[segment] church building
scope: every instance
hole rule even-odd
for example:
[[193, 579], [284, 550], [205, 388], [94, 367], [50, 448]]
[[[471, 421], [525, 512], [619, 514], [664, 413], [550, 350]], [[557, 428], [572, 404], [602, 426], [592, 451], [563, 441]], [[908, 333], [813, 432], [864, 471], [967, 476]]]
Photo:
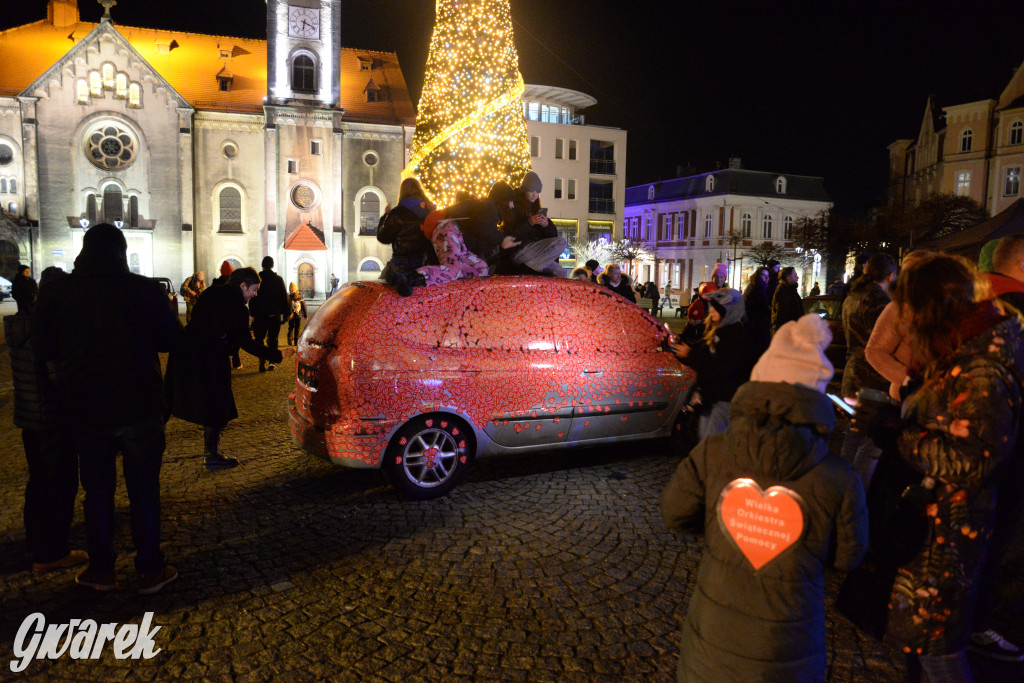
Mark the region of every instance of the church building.
[[31, 264], [35, 276], [52, 264], [70, 271], [87, 228], [108, 221], [125, 231], [132, 272], [171, 279], [177, 287], [195, 269], [215, 274], [223, 260], [258, 269], [263, 256], [274, 256], [277, 272], [311, 298], [323, 298], [332, 274], [344, 281], [376, 278], [391, 252], [375, 240], [378, 219], [397, 192], [414, 129], [415, 112], [395, 53], [341, 47], [341, 0], [267, 0], [267, 41], [117, 25], [114, 0], [99, 0], [106, 12], [98, 24], [81, 21], [76, 0], [48, 0], [45, 19], [0, 32], [0, 274], [8, 275], [18, 261]]

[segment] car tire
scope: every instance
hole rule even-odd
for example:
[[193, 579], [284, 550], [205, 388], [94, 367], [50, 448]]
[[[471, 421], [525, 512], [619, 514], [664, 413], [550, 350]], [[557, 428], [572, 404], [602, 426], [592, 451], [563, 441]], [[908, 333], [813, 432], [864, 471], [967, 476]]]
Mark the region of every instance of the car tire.
[[462, 481], [474, 451], [472, 433], [465, 423], [449, 415], [437, 414], [428, 414], [415, 417], [402, 426], [393, 436], [385, 452], [383, 467], [386, 477], [401, 497], [410, 500], [429, 500], [443, 497]]

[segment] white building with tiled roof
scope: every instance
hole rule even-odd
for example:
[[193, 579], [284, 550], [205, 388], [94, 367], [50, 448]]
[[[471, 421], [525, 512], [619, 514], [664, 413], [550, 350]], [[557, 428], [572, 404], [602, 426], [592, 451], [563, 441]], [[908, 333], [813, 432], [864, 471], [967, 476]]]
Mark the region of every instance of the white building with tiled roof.
[[[51, 264], [71, 270], [86, 228], [101, 221], [120, 225], [128, 238], [131, 269], [144, 275], [170, 278], [177, 284], [196, 269], [215, 273], [223, 260], [258, 268], [263, 255], [274, 256], [280, 274], [312, 296], [323, 296], [333, 272], [343, 281], [377, 277], [391, 250], [375, 240], [376, 225], [389, 199], [396, 196], [414, 126], [414, 108], [395, 54], [340, 46], [341, 0], [268, 1], [266, 41], [116, 25], [109, 13], [97, 24], [81, 21], [76, 0], [49, 0], [46, 19], [0, 32], [0, 203], [0, 275], [18, 261], [31, 263], [35, 274]], [[302, 239], [289, 239], [302, 228]]]
[[[745, 256], [747, 251], [766, 241], [788, 251], [794, 251], [793, 229], [801, 219], [816, 217], [832, 206], [822, 178], [742, 169], [738, 159], [731, 159], [729, 168], [626, 188], [623, 234], [626, 238], [649, 244], [654, 248], [654, 259], [634, 265], [634, 276], [642, 282], [653, 281], [662, 289], [669, 283], [675, 292], [690, 292], [702, 282], [708, 281], [716, 262], [729, 264], [729, 286], [742, 290], [757, 264]], [[800, 270], [801, 287], [808, 291], [817, 279], [823, 292], [827, 286], [825, 264], [819, 259], [798, 260], [804, 265]], [[796, 261], [784, 265], [799, 265]]]

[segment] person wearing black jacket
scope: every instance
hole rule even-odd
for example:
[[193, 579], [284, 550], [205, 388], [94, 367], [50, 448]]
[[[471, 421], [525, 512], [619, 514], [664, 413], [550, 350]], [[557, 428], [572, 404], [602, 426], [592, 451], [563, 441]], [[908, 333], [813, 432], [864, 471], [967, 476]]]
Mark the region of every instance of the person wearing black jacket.
[[492, 186], [487, 199], [469, 199], [446, 208], [430, 213], [424, 221], [423, 232], [431, 240], [438, 258], [439, 266], [422, 266], [418, 271], [423, 277], [427, 286], [441, 284], [455, 280], [487, 275], [491, 267], [500, 258], [502, 250], [510, 249], [520, 243], [513, 236], [504, 234], [498, 229], [499, 222], [510, 221], [514, 192], [507, 183], [500, 181]]
[[[78, 455], [69, 431], [61, 422], [55, 389], [47, 374], [45, 365], [36, 359], [32, 346], [32, 316], [24, 311], [4, 317], [5, 338], [10, 354], [14, 394], [13, 406], [14, 424], [21, 429], [29, 476], [25, 491], [24, 518], [27, 552], [37, 573], [79, 565], [89, 560], [86, 551], [69, 549], [69, 539], [78, 487]], [[41, 286], [67, 275], [63, 270], [52, 266], [42, 271]]]
[[752, 363], [750, 337], [744, 324], [745, 308], [743, 297], [739, 291], [731, 288], [723, 288], [708, 294], [708, 323], [702, 339], [693, 346], [683, 343], [673, 345], [674, 354], [697, 373], [697, 388], [701, 401], [698, 426], [699, 438], [723, 432], [728, 425], [730, 414], [730, 402], [739, 387], [749, 381]]
[[[287, 293], [283, 279], [273, 271], [274, 259], [268, 255], [263, 258], [261, 264], [263, 270], [259, 273], [260, 283], [257, 294], [253, 296], [248, 305], [250, 314], [253, 318], [252, 329], [256, 342], [273, 350], [277, 349], [280, 328], [290, 314], [290, 306]], [[259, 363], [259, 371], [274, 370], [275, 361], [268, 362], [261, 356]]]
[[30, 268], [26, 265], [19, 264], [17, 267], [17, 272], [12, 283], [12, 297], [18, 305], [18, 311], [30, 315], [33, 311], [38, 293], [38, 288], [37, 284], [30, 274]]
[[265, 362], [280, 363], [283, 358], [294, 354], [294, 349], [286, 348], [283, 352], [254, 340], [249, 332], [246, 304], [254, 300], [261, 285], [260, 276], [253, 268], [240, 268], [232, 272], [226, 285], [207, 288], [196, 303], [191, 321], [186, 328], [183, 340], [170, 355], [167, 368], [167, 393], [170, 414], [204, 427], [204, 454], [206, 467], [211, 470], [231, 468], [239, 464], [237, 459], [224, 457], [218, 450], [220, 435], [227, 423], [238, 415], [231, 387], [231, 371], [229, 358], [234, 348], [240, 348]]
[[624, 297], [633, 303], [636, 303], [636, 296], [631, 286], [631, 282], [629, 277], [621, 272], [621, 267], [617, 264], [610, 264], [598, 278], [598, 284], [608, 288]]
[[423, 221], [435, 207], [427, 198], [419, 179], [410, 177], [404, 180], [400, 186], [398, 206], [388, 212], [382, 217], [377, 236], [378, 242], [392, 245], [392, 256], [380, 277], [394, 287], [401, 296], [410, 296], [413, 286], [423, 286], [426, 280], [415, 270], [425, 265], [436, 265], [438, 261], [433, 246], [422, 230]]
[[798, 276], [794, 267], [785, 267], [780, 273], [779, 284], [772, 299], [771, 310], [772, 331], [773, 335], [787, 322], [798, 320], [804, 314], [802, 300], [797, 290]]
[[497, 272], [511, 274], [542, 274], [565, 278], [565, 269], [559, 264], [559, 257], [568, 248], [565, 239], [560, 237], [554, 224], [541, 208], [539, 198], [542, 186], [539, 176], [533, 171], [527, 173], [520, 187], [515, 190], [513, 215], [511, 221], [502, 226], [503, 232], [519, 239], [519, 245], [504, 252]]
[[90, 565], [76, 576], [76, 583], [103, 591], [117, 588], [114, 553], [116, 464], [120, 452], [131, 512], [132, 536], [136, 551], [135, 567], [140, 575], [139, 593], [154, 593], [178, 577], [175, 568], [165, 564], [160, 547], [160, 470], [165, 446], [163, 384], [158, 352], [171, 350], [181, 333], [180, 323], [168, 307], [166, 293], [158, 282], [129, 272], [126, 238], [114, 225], [98, 224], [87, 231], [72, 274], [43, 287], [33, 320], [33, 345], [37, 358], [46, 363], [58, 392], [60, 420], [70, 428], [80, 455], [81, 483], [86, 492], [85, 517]]

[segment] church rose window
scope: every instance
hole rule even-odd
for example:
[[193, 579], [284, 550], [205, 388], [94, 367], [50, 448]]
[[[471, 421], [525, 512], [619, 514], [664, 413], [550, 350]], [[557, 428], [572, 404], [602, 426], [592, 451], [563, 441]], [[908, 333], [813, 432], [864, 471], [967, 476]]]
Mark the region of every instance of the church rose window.
[[6, 166], [6, 165], [10, 164], [14, 157], [14, 153], [11, 147], [0, 143], [0, 165]]
[[133, 135], [121, 126], [109, 123], [105, 123], [91, 130], [86, 138], [85, 151], [88, 158], [97, 167], [107, 170], [121, 170], [130, 166], [135, 160], [137, 149], [137, 144]]

